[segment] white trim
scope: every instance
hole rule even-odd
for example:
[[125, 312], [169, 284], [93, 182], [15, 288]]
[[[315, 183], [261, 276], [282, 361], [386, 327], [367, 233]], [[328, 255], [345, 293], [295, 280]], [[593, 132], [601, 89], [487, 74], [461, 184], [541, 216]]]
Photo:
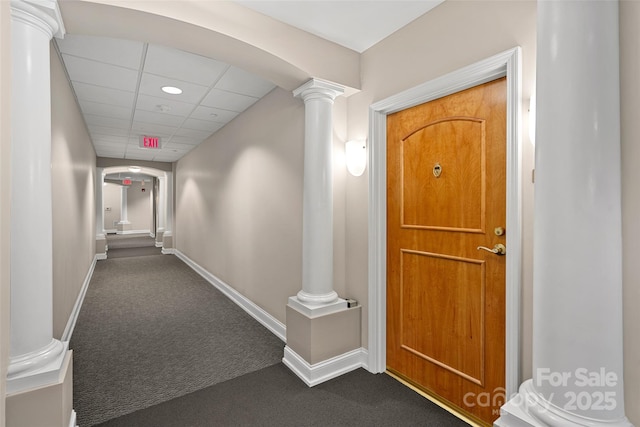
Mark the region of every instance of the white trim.
[[312, 365], [310, 364], [289, 347], [285, 345], [284, 352], [283, 363], [310, 387], [314, 386], [352, 371], [361, 367], [368, 369], [366, 361], [369, 357], [366, 349], [360, 348]]
[[165, 248], [163, 247], [161, 251], [161, 253], [165, 255], [169, 255], [176, 254], [176, 250], [173, 248]]
[[[150, 230], [148, 229], [144, 230], [128, 230], [118, 231], [115, 233], [119, 235], [132, 234], [150, 234]], [[152, 237], [154, 236], [149, 236]]]
[[[66, 342], [70, 341], [75, 325], [83, 303], [91, 279], [98, 259], [107, 259], [105, 254], [96, 254], [85, 277], [84, 281], [77, 298], [61, 338], [61, 340]], [[104, 255], [104, 258], [100, 257]]]
[[106, 260], [107, 258], [107, 254], [106, 252], [104, 253], [100, 253], [96, 254], [96, 259], [99, 260]]
[[68, 427], [78, 427], [77, 424], [77, 415], [75, 411], [75, 410], [72, 409]]
[[255, 319], [273, 333], [284, 342], [286, 342], [286, 328], [284, 324], [279, 321], [260, 307], [227, 284], [205, 269], [192, 260], [182, 252], [176, 249], [172, 249], [175, 255], [183, 261], [196, 272], [209, 282], [226, 296], [234, 302]]
[[163, 247], [163, 243], [161, 242], [156, 241], [155, 243], [155, 247], [159, 248]]
[[370, 196], [369, 201], [369, 249], [368, 253], [369, 301], [369, 370], [375, 373], [384, 372], [386, 368], [386, 157], [386, 115], [397, 112], [507, 75], [507, 225], [507, 245], [509, 252], [506, 263], [506, 396], [517, 393], [519, 383], [520, 348], [520, 299], [522, 243], [521, 177], [522, 173], [521, 158], [521, 50], [519, 46], [492, 57], [435, 79], [371, 105], [369, 115], [370, 120], [369, 179]]

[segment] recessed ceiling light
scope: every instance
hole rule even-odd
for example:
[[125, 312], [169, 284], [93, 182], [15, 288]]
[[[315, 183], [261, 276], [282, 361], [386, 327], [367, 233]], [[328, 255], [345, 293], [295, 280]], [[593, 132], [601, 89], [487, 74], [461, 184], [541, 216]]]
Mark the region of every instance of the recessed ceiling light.
[[179, 88], [171, 86], [165, 86], [160, 89], [164, 92], [173, 95], [177, 95], [182, 93], [182, 90]]

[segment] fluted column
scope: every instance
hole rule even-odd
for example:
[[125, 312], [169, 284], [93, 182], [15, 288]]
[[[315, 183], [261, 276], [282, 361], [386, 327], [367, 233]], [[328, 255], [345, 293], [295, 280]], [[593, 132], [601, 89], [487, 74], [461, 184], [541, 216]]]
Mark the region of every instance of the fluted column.
[[625, 416], [623, 388], [622, 331], [621, 220], [618, 3], [613, 1], [578, 2], [538, 1], [536, 168], [534, 222], [533, 378], [521, 385], [520, 394], [504, 407], [498, 425], [569, 426], [631, 426]]
[[52, 315], [53, 262], [52, 249], [51, 107], [50, 90], [50, 41], [54, 35], [63, 35], [64, 31], [56, 1], [27, 2], [20, 0], [11, 0], [12, 48], [12, 89], [11, 192], [11, 334], [10, 365], [8, 371], [7, 392], [12, 393], [57, 381], [66, 351], [67, 345], [53, 338]]
[[294, 91], [294, 96], [302, 98], [305, 104], [304, 178], [303, 191], [303, 271], [302, 290], [296, 295], [299, 301], [310, 304], [325, 304], [335, 302], [339, 296], [333, 289], [333, 218], [332, 131], [332, 108], [335, 98], [344, 92], [344, 87], [331, 83], [313, 79]]

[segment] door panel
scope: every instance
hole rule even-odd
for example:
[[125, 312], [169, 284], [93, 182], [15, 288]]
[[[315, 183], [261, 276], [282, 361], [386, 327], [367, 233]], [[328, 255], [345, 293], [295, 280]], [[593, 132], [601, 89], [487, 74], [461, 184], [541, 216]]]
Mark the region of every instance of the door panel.
[[505, 361], [505, 257], [476, 249], [506, 243], [506, 234], [496, 235], [495, 227], [506, 227], [506, 82], [504, 78], [390, 115], [387, 119], [387, 231], [387, 359], [388, 369], [433, 395], [488, 425], [498, 417], [499, 406], [504, 403]]

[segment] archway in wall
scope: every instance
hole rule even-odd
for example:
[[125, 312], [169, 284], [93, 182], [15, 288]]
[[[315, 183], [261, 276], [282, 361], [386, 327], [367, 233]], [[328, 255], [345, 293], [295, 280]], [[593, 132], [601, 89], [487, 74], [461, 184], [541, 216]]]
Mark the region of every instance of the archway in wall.
[[[162, 247], [162, 253], [173, 253], [172, 235], [173, 201], [173, 184], [172, 173], [149, 167], [135, 166], [132, 161], [132, 166], [125, 165], [102, 168], [97, 168], [96, 181], [96, 252], [99, 259], [106, 259], [108, 248], [106, 235], [110, 232], [117, 234], [125, 234], [139, 232], [147, 232], [155, 238], [155, 247]], [[105, 209], [110, 208], [105, 201], [105, 184], [109, 184], [107, 176], [119, 176], [119, 174], [134, 174], [138, 176], [145, 176], [153, 178], [153, 182], [149, 182], [144, 188], [141, 184], [134, 187], [139, 190], [153, 194], [149, 199], [149, 209], [152, 215], [149, 229], [137, 229], [128, 224], [128, 214], [126, 213], [118, 219], [121, 228], [114, 224], [115, 229], [106, 227], [105, 220], [107, 213]], [[127, 203], [122, 195], [123, 200], [121, 203]]]

